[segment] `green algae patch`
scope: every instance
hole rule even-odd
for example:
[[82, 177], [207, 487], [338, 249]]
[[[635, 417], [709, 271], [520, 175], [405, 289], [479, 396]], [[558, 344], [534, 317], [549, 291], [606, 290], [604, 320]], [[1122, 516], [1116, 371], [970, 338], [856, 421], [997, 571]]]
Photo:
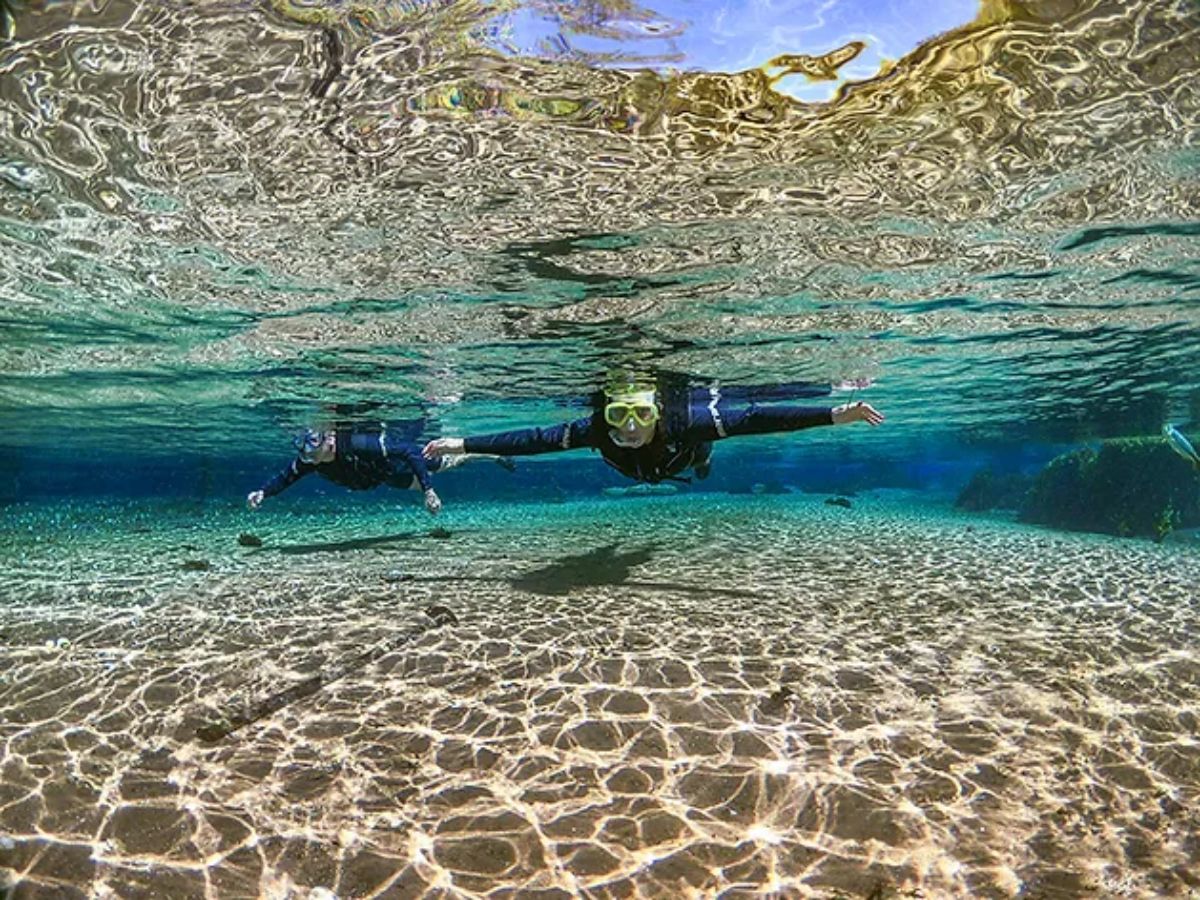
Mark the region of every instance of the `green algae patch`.
[[1170, 531], [1200, 525], [1200, 475], [1160, 438], [1132, 438], [1105, 440], [1098, 449], [1084, 448], [1055, 457], [1036, 477], [1020, 508], [1021, 521], [1074, 530], [1091, 531], [1126, 537], [1146, 537], [1161, 541]]

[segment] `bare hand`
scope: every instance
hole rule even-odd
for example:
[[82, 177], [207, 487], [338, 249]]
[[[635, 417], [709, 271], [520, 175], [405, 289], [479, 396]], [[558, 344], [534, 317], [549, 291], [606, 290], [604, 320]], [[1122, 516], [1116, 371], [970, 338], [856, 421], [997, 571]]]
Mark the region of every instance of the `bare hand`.
[[427, 510], [433, 515], [437, 515], [442, 508], [442, 502], [434, 490], [432, 488], [425, 491], [425, 505]]
[[257, 510], [263, 501], [264, 499], [264, 492], [259, 489], [248, 494], [246, 499], [248, 507], [252, 510]]
[[882, 423], [886, 418], [869, 404], [862, 401], [837, 407], [832, 410], [832, 420], [835, 425], [845, 424], [863, 420], [873, 427]]
[[428, 442], [423, 449], [422, 454], [426, 459], [437, 459], [446, 454], [463, 452], [463, 443], [462, 439], [454, 438], [439, 438]]

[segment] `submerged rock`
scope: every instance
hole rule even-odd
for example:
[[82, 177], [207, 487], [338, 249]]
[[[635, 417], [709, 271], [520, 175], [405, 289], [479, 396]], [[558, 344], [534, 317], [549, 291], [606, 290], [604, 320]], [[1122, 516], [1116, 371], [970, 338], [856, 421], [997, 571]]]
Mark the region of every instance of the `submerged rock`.
[[759, 703], [759, 711], [764, 714], [769, 715], [776, 715], [784, 710], [790, 700], [797, 695], [790, 687], [783, 685]]
[[451, 531], [441, 526], [433, 528], [429, 533], [430, 537], [438, 539], [449, 539], [452, 535]]
[[1200, 473], [1169, 449], [1166, 441], [1158, 437], [1104, 440], [1099, 449], [1083, 448], [1056, 457], [1038, 474], [1019, 512], [1022, 521], [1062, 528], [1127, 536], [1149, 537], [1160, 541], [1173, 531], [1200, 525]]
[[826, 505], [842, 507], [847, 509], [852, 507], [852, 503], [849, 498], [842, 496], [836, 496], [838, 497], [829, 498], [824, 501]]
[[251, 533], [241, 533], [238, 537], [238, 544], [245, 547], [259, 547], [263, 546], [263, 542], [261, 538]]
[[458, 625], [459, 621], [455, 615], [448, 607], [438, 604], [433, 604], [426, 608], [425, 613], [430, 618], [439, 626], [450, 625]]
[[208, 560], [200, 559], [188, 560], [183, 562], [181, 568], [186, 571], [207, 571], [211, 569], [211, 565]]

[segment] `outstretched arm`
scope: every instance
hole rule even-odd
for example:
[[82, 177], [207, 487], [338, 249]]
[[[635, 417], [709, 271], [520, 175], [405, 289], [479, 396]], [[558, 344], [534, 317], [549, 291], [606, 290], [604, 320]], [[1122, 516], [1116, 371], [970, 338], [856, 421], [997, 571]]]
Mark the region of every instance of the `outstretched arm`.
[[879, 426], [886, 418], [869, 404], [862, 401], [842, 405], [831, 410], [832, 422], [836, 425], [853, 423], [859, 421], [864, 421], [873, 426]]
[[691, 441], [701, 442], [742, 435], [790, 432], [819, 426], [845, 424], [857, 421], [865, 421], [872, 425], [879, 425], [885, 418], [867, 403], [857, 402], [830, 409], [826, 407], [801, 407], [789, 405], [758, 406], [754, 404], [732, 407], [720, 402], [722, 398], [711, 398], [708, 403], [693, 407], [691, 417], [692, 425], [687, 429], [686, 438]]
[[424, 494], [425, 506], [430, 513], [436, 515], [442, 509], [442, 503], [432, 485], [432, 478], [425, 460], [418, 448], [414, 445], [405, 442], [389, 445], [388, 452], [389, 458], [400, 459], [407, 463], [417, 480]]
[[252, 509], [257, 509], [265, 498], [277, 495], [301, 478], [315, 470], [316, 466], [296, 458], [288, 467], [273, 478], [259, 490], [254, 491], [247, 495], [247, 504]]
[[531, 455], [568, 450], [591, 445], [591, 418], [584, 418], [548, 428], [522, 429], [488, 435], [459, 438], [442, 438], [431, 441], [425, 446], [423, 453], [426, 458], [437, 458], [448, 453], [475, 453], [508, 456]]
[[377, 431], [352, 432], [349, 438], [350, 448], [355, 455], [361, 458], [387, 461], [392, 468], [405, 464], [416, 478], [424, 494], [425, 506], [430, 513], [435, 514], [441, 510], [442, 504], [432, 485], [432, 480], [428, 467], [417, 446], [406, 439], [406, 431], [389, 429], [385, 427]]

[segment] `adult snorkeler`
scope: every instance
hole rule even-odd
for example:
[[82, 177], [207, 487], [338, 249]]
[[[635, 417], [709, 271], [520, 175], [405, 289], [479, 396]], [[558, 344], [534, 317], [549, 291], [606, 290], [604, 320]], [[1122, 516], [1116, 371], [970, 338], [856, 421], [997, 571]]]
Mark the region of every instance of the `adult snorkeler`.
[[[713, 441], [729, 437], [795, 431], [817, 426], [846, 424], [862, 421], [876, 427], [885, 417], [865, 402], [853, 402], [831, 408], [795, 405], [794, 400], [830, 394], [836, 387], [803, 383], [739, 387], [691, 387], [684, 385], [659, 385], [649, 382], [615, 383], [595, 398], [593, 415], [548, 428], [532, 428], [464, 438], [441, 438], [427, 442], [422, 454], [431, 461], [456, 453], [492, 453], [507, 456], [539, 454], [586, 447], [600, 452], [605, 461], [624, 475], [641, 482], [656, 483], [666, 480], [689, 480], [682, 475], [691, 468], [700, 479], [708, 476]], [[836, 386], [854, 388], [866, 386], [862, 381]]]
[[262, 487], [246, 495], [250, 509], [258, 509], [265, 498], [277, 495], [303, 477], [313, 472], [330, 481], [353, 490], [366, 490], [384, 484], [401, 489], [419, 489], [423, 491], [425, 507], [432, 514], [437, 514], [443, 505], [432, 485], [431, 472], [445, 471], [475, 459], [489, 459], [512, 471], [514, 465], [511, 460], [488, 454], [447, 454], [428, 464], [422, 456], [420, 446], [395, 434], [389, 435], [386, 424], [378, 423], [324, 430], [308, 430], [295, 441], [298, 454], [289, 466]]

